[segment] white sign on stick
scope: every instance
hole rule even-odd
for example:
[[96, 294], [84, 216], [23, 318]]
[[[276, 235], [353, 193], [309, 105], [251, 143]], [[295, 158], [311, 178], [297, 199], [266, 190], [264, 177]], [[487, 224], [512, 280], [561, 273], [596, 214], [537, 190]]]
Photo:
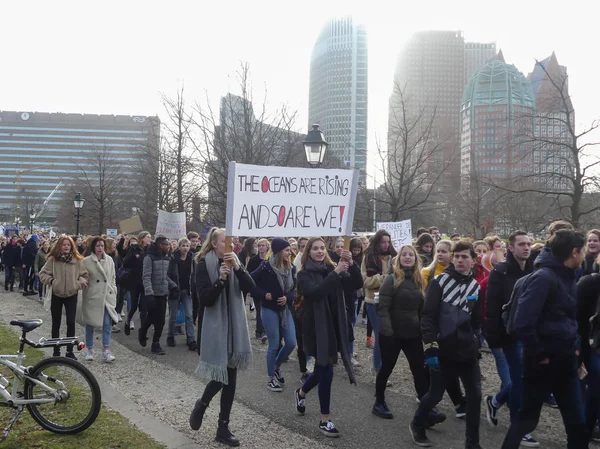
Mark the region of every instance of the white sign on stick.
[[230, 162], [228, 178], [226, 234], [230, 236], [256, 237], [261, 236], [283, 237], [296, 236], [340, 236], [351, 235], [358, 182], [358, 170], [296, 168], [248, 165]]
[[178, 239], [186, 236], [186, 212], [180, 212], [170, 213], [165, 211], [159, 210], [156, 230], [156, 234], [162, 234], [170, 239]]
[[377, 230], [381, 229], [385, 229], [390, 234], [392, 243], [395, 249], [398, 250], [404, 245], [412, 245], [412, 231], [411, 220], [409, 219], [398, 222], [385, 222], [377, 223]]
[[117, 229], [112, 228], [108, 228], [106, 231], [106, 236], [112, 238], [117, 237], [118, 231]]

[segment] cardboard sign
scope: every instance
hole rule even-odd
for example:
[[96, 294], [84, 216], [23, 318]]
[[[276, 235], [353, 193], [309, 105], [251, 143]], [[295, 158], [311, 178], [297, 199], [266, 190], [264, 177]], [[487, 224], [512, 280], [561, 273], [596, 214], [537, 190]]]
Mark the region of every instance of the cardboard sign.
[[387, 222], [377, 223], [377, 230], [381, 229], [385, 229], [390, 234], [392, 243], [395, 249], [398, 250], [404, 245], [412, 245], [412, 229], [411, 220], [409, 219], [398, 222]]
[[178, 239], [186, 236], [186, 213], [182, 212], [170, 213], [165, 211], [159, 210], [156, 230], [156, 234], [163, 234], [169, 239]]
[[118, 231], [117, 229], [107, 229], [106, 232], [107, 237], [111, 237], [112, 238], [117, 237]]
[[301, 236], [342, 236], [351, 235], [358, 181], [358, 170], [345, 170], [313, 169], [247, 165], [230, 162], [228, 176], [227, 212], [226, 229], [227, 235], [257, 237], [266, 235], [276, 237]]
[[130, 218], [119, 222], [119, 227], [122, 233], [127, 234], [138, 232], [142, 231], [142, 226], [141, 222], [140, 217], [136, 215], [136, 216]]

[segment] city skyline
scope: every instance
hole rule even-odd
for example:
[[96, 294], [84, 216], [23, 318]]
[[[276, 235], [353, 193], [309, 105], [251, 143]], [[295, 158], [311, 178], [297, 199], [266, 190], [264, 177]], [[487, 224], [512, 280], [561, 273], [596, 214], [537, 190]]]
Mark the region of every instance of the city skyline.
[[[387, 129], [387, 109], [396, 61], [401, 47], [413, 32], [427, 29], [462, 30], [467, 42], [493, 42], [509, 56], [509, 62], [525, 73], [539, 60], [554, 52], [565, 66], [569, 66], [570, 90], [577, 113], [577, 124], [589, 124], [597, 115], [595, 105], [600, 99], [600, 92], [595, 87], [595, 60], [588, 58], [585, 42], [593, 41], [592, 14], [577, 15], [577, 0], [558, 15], [552, 10], [514, 2], [523, 15], [537, 17], [521, 27], [506, 27], [514, 19], [510, 5], [495, 12], [497, 21], [489, 22], [473, 1], [462, 2], [460, 8], [437, 1], [427, 7], [416, 5], [411, 7], [366, 5], [356, 2], [331, 1], [326, 4], [308, 1], [294, 14], [293, 21], [271, 1], [260, 2], [260, 7], [239, 2], [199, 6], [186, 3], [161, 8], [160, 14], [148, 4], [133, 1], [120, 6], [118, 14], [109, 9], [96, 9], [74, 2], [64, 6], [65, 12], [42, 2], [32, 4], [37, 14], [27, 14], [30, 20], [27, 33], [23, 32], [19, 21], [10, 19], [27, 13], [23, 4], [7, 4], [0, 28], [0, 37], [8, 44], [3, 58], [6, 66], [0, 85], [1, 110], [48, 111], [146, 115], [163, 114], [159, 92], [174, 96], [178, 85], [184, 83], [190, 101], [208, 99], [217, 106], [220, 97], [230, 91], [235, 94], [235, 74], [240, 61], [249, 61], [256, 97], [261, 98], [265, 87], [268, 91], [268, 107], [274, 111], [283, 102], [298, 111], [297, 130], [304, 133], [308, 119], [310, 53], [323, 24], [331, 18], [351, 14], [366, 27], [369, 34], [369, 155], [373, 154], [377, 141], [384, 146]], [[92, 13], [99, 19], [93, 22], [72, 19]], [[425, 13], [434, 8], [436, 15]], [[266, 21], [269, 26], [255, 26]]]

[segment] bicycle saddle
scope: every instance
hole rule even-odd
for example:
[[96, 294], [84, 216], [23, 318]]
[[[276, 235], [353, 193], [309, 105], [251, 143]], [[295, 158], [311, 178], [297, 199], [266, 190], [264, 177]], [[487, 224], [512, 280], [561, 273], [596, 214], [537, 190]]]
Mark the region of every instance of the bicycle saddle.
[[34, 319], [30, 320], [14, 320], [10, 321], [10, 325], [17, 326], [21, 327], [25, 332], [28, 332], [33, 330], [40, 326], [43, 322], [41, 319]]

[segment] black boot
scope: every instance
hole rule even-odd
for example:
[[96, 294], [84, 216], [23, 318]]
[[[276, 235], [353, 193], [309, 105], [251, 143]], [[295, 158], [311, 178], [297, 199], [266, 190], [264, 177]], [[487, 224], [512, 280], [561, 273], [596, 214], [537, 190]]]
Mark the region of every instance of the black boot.
[[196, 401], [195, 406], [190, 416], [189, 420], [190, 426], [192, 430], [199, 430], [202, 424], [203, 419], [205, 412], [209, 405], [207, 402], [206, 404], [202, 401], [202, 397]]
[[216, 437], [216, 441], [230, 446], [236, 447], [240, 445], [239, 441], [230, 431], [228, 427], [230, 421], [224, 421], [219, 419], [219, 424], [217, 433]]

